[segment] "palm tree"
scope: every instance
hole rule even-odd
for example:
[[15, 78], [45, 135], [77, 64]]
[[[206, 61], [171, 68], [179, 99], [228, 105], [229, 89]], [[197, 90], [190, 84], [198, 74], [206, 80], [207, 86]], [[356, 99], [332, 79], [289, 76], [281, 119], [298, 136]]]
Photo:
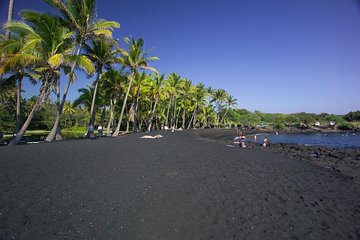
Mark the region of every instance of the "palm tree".
[[227, 107], [225, 112], [220, 122], [224, 122], [222, 121], [224, 120], [227, 113], [229, 109], [237, 105], [237, 99], [232, 96], [233, 95], [228, 95], [225, 100], [225, 102]]
[[95, 65], [96, 70], [97, 74], [97, 79], [93, 82], [94, 89], [91, 106], [90, 115], [90, 119], [89, 126], [94, 124], [94, 113], [95, 101], [99, 83], [100, 76], [104, 68], [110, 69], [111, 65], [115, 63], [116, 59], [115, 57], [118, 52], [119, 51], [111, 49], [116, 45], [116, 42], [109, 39], [102, 37], [98, 37], [100, 38], [90, 40], [91, 46], [86, 44], [87, 55], [92, 61]]
[[127, 77], [124, 72], [120, 72], [114, 69], [110, 69], [110, 70], [106, 72], [101, 76], [102, 80], [100, 83], [100, 87], [102, 90], [106, 98], [108, 99], [110, 108], [110, 117], [107, 125], [107, 129], [106, 131], [107, 136], [110, 136], [110, 127], [115, 128], [114, 123], [115, 106], [122, 95], [123, 91], [123, 86], [121, 85], [127, 81]]
[[4, 80], [0, 81], [0, 108], [4, 108], [12, 104], [13, 100], [16, 99], [17, 91], [16, 81], [15, 79], [9, 80]]
[[22, 11], [22, 18], [30, 24], [20, 21], [12, 22], [5, 24], [5, 29], [10, 31], [20, 37], [24, 39], [19, 49], [11, 54], [4, 55], [0, 69], [0, 74], [4, 72], [13, 71], [14, 69], [31, 67], [37, 71], [41, 77], [41, 83], [40, 92], [36, 102], [26, 121], [11, 143], [15, 144], [21, 139], [32, 119], [35, 113], [41, 106], [44, 100], [48, 98], [52, 87], [59, 77], [60, 71], [60, 66], [65, 62], [77, 61], [69, 56], [72, 46], [71, 40], [72, 32], [65, 27], [61, 27], [60, 20], [56, 17], [46, 14], [30, 11]]
[[76, 113], [76, 109], [73, 107], [75, 107], [71, 102], [67, 100], [64, 105], [63, 112], [65, 116], [66, 121], [67, 119], [67, 124], [70, 126], [72, 120], [72, 116]]
[[[112, 21], [101, 20], [96, 20], [96, 0], [67, 0], [64, 2], [61, 0], [43, 0], [58, 11], [61, 15], [63, 20], [63, 24], [73, 30], [76, 34], [75, 38], [77, 45], [77, 49], [74, 50], [75, 56], [79, 56], [85, 42], [89, 39], [95, 38], [102, 35], [111, 38], [112, 36], [112, 29], [121, 27], [119, 23]], [[62, 98], [58, 108], [56, 120], [51, 131], [47, 137], [47, 141], [53, 141], [60, 128], [60, 120], [63, 108], [68, 92], [70, 85], [74, 79], [74, 74], [76, 63], [74, 63], [69, 71], [67, 80]]]
[[217, 116], [216, 125], [219, 126], [220, 114], [221, 111], [223, 107], [224, 102], [226, 99], [228, 95], [226, 91], [223, 89], [218, 89], [213, 92], [213, 98], [211, 102], [215, 102], [215, 106], [217, 110]]
[[203, 128], [208, 127], [213, 120], [217, 118], [217, 115], [213, 107], [209, 104], [209, 105], [201, 107], [199, 117], [200, 121], [202, 122]]
[[137, 41], [133, 38], [130, 40], [129, 38], [125, 38], [124, 40], [128, 47], [128, 51], [121, 50], [122, 55], [119, 59], [120, 63], [125, 67], [129, 68], [130, 70], [129, 84], [124, 100], [117, 126], [113, 135], [114, 136], [119, 135], [120, 129], [125, 108], [127, 103], [127, 99], [131, 88], [132, 82], [134, 79], [138, 70], [141, 69], [153, 71], [157, 72], [155, 69], [149, 66], [149, 62], [159, 59], [156, 57], [147, 57], [148, 51], [144, 52], [143, 46], [145, 41], [140, 37]]
[[17, 89], [17, 102], [16, 106], [15, 123], [14, 133], [18, 132], [20, 127], [21, 103], [21, 98], [22, 100], [21, 94], [23, 90], [22, 89], [22, 82], [25, 77], [29, 78], [32, 84], [36, 84], [37, 79], [38, 81], [38, 77], [36, 74], [32, 74], [31, 72], [26, 71], [26, 69], [16, 69], [13, 73], [9, 73], [12, 74], [6, 78], [3, 79], [3, 81], [16, 81]]
[[161, 96], [164, 85], [164, 74], [160, 75], [157, 73], [155, 73], [154, 77], [151, 79], [154, 81], [151, 81], [150, 86], [150, 91], [149, 91], [152, 97], [151, 102], [154, 104], [150, 104], [152, 107], [147, 127], [147, 131], [151, 131], [152, 127], [152, 122], [155, 115], [156, 108], [159, 100]]
[[191, 81], [187, 79], [183, 79], [182, 82], [181, 87], [179, 91], [180, 95], [180, 103], [182, 107], [183, 111], [182, 116], [182, 128], [185, 129], [186, 116], [187, 110], [190, 107], [191, 103], [191, 98], [195, 91], [195, 87], [193, 86]]
[[196, 115], [199, 108], [200, 107], [205, 106], [206, 100], [207, 92], [203, 84], [202, 83], [198, 83], [195, 88], [194, 99], [194, 107], [191, 119], [190, 120], [188, 126], [188, 128], [189, 130], [192, 125], [194, 126], [196, 122]]
[[[15, 134], [19, 131], [20, 123], [21, 98], [22, 88], [22, 80], [26, 77], [30, 78], [31, 83], [35, 84], [39, 77], [39, 75], [37, 75], [25, 68], [16, 68], [9, 66], [4, 68], [0, 71], [7, 71], [7, 77], [1, 80], [5, 82], [10, 81], [16, 82], [17, 86], [17, 104], [15, 117], [16, 121], [14, 131]], [[0, 54], [4, 56], [5, 55], [19, 54], [18, 55], [26, 54], [27, 49], [22, 54], [22, 46], [24, 46], [24, 38], [20, 36], [12, 34], [14, 35], [6, 37], [0, 35]], [[1, 58], [0, 63], [1, 65], [5, 65], [4, 58]]]
[[[181, 80], [180, 76], [176, 73], [171, 73], [168, 77], [165, 83], [165, 88], [168, 93], [169, 93], [170, 97], [168, 106], [167, 110], [166, 119], [166, 126], [169, 126], [169, 114], [172, 103], [174, 102], [174, 116], [175, 118], [176, 109], [176, 105], [175, 96], [179, 88], [181, 81], [179, 80]], [[173, 124], [171, 124], [172, 126], [175, 122], [173, 118], [171, 122]]]
[[[89, 111], [90, 111], [92, 104], [92, 98], [94, 94], [94, 87], [89, 85], [87, 85], [87, 88], [82, 88], [78, 89], [78, 91], [80, 94], [78, 98], [74, 100], [73, 104], [75, 108], [76, 106], [82, 105]], [[99, 101], [95, 101], [95, 105], [97, 102]]]
[[130, 93], [132, 96], [132, 102], [130, 107], [129, 116], [130, 121], [133, 122], [133, 131], [138, 131], [139, 124], [138, 123], [138, 116], [140, 100], [141, 96], [145, 94], [144, 93], [148, 91], [149, 87], [149, 76], [144, 73], [146, 72], [142, 72], [141, 74], [137, 73], [133, 81], [132, 87], [130, 91]]

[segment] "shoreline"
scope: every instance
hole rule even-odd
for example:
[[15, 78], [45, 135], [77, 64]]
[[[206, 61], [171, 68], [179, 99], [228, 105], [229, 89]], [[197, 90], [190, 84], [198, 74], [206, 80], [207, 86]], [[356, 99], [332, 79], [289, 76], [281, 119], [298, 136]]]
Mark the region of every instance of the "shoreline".
[[[295, 158], [307, 161], [319, 166], [330, 169], [342, 174], [360, 185], [360, 149], [348, 148], [334, 148], [322, 146], [307, 146], [298, 144], [282, 143], [271, 143], [270, 147], [263, 150], [279, 153], [286, 157]], [[199, 137], [211, 139], [222, 142], [225, 144], [232, 144], [232, 141], [223, 140], [227, 137], [236, 135], [236, 129], [215, 129], [199, 129], [197, 133]], [[249, 130], [243, 132], [247, 136], [253, 136], [254, 134], [265, 133], [263, 134], [270, 133], [267, 131], [260, 131], [260, 132]], [[259, 143], [249, 142], [245, 142], [249, 148], [260, 148]], [[274, 131], [270, 132], [274, 133]]]

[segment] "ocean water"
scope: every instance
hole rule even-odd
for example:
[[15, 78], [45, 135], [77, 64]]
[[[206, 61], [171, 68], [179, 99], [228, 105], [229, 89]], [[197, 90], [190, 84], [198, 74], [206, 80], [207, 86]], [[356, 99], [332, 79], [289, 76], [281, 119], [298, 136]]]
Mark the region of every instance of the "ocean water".
[[[257, 134], [257, 138], [256, 142], [260, 144], [263, 140], [266, 135], [271, 143], [288, 143], [304, 145], [313, 146], [323, 146], [337, 148], [355, 148], [360, 149], [360, 133], [309, 133], [305, 134], [278, 134], [280, 135], [272, 134]], [[254, 137], [248, 137], [247, 140], [249, 142], [254, 142]]]

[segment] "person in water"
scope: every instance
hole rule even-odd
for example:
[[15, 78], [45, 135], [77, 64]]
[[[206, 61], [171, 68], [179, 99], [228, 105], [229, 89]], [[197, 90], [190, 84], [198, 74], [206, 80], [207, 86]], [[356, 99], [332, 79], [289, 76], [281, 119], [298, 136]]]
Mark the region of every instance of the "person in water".
[[267, 147], [271, 144], [270, 143], [267, 137], [265, 137], [263, 141], [262, 147]]
[[240, 138], [240, 146], [241, 148], [245, 148], [246, 147], [246, 143], [245, 142], [246, 136], [245, 135], [241, 135]]

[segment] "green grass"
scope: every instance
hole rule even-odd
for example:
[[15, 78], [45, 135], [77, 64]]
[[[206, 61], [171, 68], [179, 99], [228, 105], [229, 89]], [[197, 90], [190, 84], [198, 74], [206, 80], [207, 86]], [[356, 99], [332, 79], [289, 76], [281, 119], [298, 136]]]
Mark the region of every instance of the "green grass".
[[[25, 132], [24, 137], [34, 137], [41, 136], [45, 136], [51, 131], [41, 130], [29, 130]], [[14, 135], [10, 134], [4, 134], [4, 136], [3, 140], [6, 141], [12, 137]]]
[[[83, 138], [85, 133], [86, 133], [86, 129], [85, 128], [82, 130], [75, 130], [77, 131], [71, 130], [62, 130], [62, 134], [64, 138]], [[49, 133], [51, 131], [41, 130], [29, 130], [25, 132], [24, 137], [33, 138], [40, 138], [38, 137], [44, 136], [46, 137]], [[4, 134], [3, 141], [6, 141], [10, 139], [13, 135], [11, 134]]]

